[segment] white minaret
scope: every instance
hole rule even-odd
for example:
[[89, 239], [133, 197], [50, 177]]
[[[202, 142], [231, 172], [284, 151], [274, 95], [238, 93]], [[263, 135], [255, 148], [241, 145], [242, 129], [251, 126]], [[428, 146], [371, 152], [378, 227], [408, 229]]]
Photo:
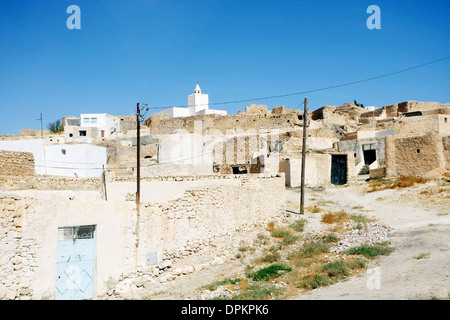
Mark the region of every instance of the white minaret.
[[194, 93], [189, 95], [188, 97], [188, 101], [189, 115], [192, 116], [198, 114], [205, 114], [206, 112], [209, 108], [209, 98], [208, 94], [202, 94], [198, 82], [194, 90]]

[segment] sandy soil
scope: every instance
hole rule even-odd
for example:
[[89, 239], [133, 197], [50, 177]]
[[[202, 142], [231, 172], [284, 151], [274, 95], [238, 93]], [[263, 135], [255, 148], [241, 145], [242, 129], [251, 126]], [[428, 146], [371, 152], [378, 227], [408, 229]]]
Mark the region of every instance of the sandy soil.
[[431, 183], [401, 190], [387, 190], [370, 193], [364, 192], [364, 184], [345, 188], [330, 188], [323, 192], [323, 196], [337, 203], [343, 208], [362, 206], [367, 210], [366, 215], [374, 218], [382, 223], [395, 229], [395, 233], [391, 240], [391, 244], [396, 250], [388, 256], [383, 256], [377, 259], [376, 265], [369, 269], [367, 273], [328, 287], [320, 288], [299, 296], [295, 299], [350, 299], [355, 300], [374, 299], [428, 299], [433, 298], [448, 299], [450, 290], [450, 195], [448, 187], [443, 191]]
[[[378, 257], [367, 270], [367, 272], [330, 286], [319, 288], [304, 294], [295, 295], [292, 299], [327, 299], [331, 300], [340, 299], [374, 300], [429, 299], [434, 298], [449, 299], [450, 281], [450, 184], [442, 181], [433, 181], [409, 188], [367, 192], [367, 183], [362, 180], [355, 184], [343, 187], [331, 187], [321, 190], [306, 189], [305, 198], [305, 207], [320, 203], [324, 206], [329, 206], [332, 211], [344, 210], [348, 212], [360, 213], [394, 229], [395, 233], [390, 239], [395, 251], [389, 255]], [[243, 272], [245, 265], [238, 259], [229, 259], [225, 263], [178, 278], [165, 284], [164, 290], [148, 298], [155, 299], [200, 299], [203, 286]], [[287, 210], [298, 212], [299, 194], [298, 190], [286, 189]], [[304, 217], [310, 230], [318, 231], [322, 226], [319, 214], [306, 211]], [[252, 241], [259, 230], [252, 232], [245, 232], [237, 234], [232, 237], [235, 242]], [[213, 258], [215, 252], [211, 250], [209, 258]], [[289, 224], [289, 218], [285, 218], [285, 222]]]

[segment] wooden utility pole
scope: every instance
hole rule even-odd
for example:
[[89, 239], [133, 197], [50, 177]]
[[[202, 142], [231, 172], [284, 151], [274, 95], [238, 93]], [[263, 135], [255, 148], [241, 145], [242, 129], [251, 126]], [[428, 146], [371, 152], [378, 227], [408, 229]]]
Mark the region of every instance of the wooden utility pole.
[[139, 206], [140, 202], [140, 103], [137, 103], [137, 111], [136, 115], [137, 129], [137, 167], [136, 165], [137, 173], [137, 183], [136, 202], [137, 206]]
[[304, 214], [304, 194], [305, 174], [306, 152], [306, 148], [307, 126], [307, 122], [308, 104], [308, 100], [306, 96], [304, 102], [303, 124], [303, 138], [302, 153], [301, 174], [301, 180], [300, 201], [300, 214]]
[[40, 125], [41, 131], [40, 129], [41, 133], [40, 131], [41, 135], [41, 139], [43, 139], [43, 122], [42, 113], [40, 113], [40, 118], [35, 120], [40, 120]]
[[103, 188], [105, 199], [105, 201], [107, 201], [107, 197], [106, 182], [106, 174], [105, 169], [103, 164], [102, 167], [103, 168], [102, 175], [102, 182]]
[[139, 244], [140, 238], [139, 240], [140, 217], [140, 123], [141, 117], [140, 112], [141, 106], [140, 108], [140, 103], [137, 103], [136, 121], [137, 127], [137, 158], [136, 169], [137, 175], [136, 182], [137, 180], [136, 203], [136, 230], [135, 257], [135, 261], [136, 267], [138, 263], [137, 252], [137, 251]]

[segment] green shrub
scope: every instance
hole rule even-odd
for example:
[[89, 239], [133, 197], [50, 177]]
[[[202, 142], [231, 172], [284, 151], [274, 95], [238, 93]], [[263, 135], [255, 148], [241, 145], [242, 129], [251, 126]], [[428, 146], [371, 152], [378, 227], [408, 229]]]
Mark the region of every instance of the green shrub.
[[334, 243], [339, 241], [339, 237], [337, 237], [337, 236], [333, 234], [329, 234], [325, 236], [320, 239], [325, 243]]
[[315, 242], [312, 242], [305, 245], [300, 251], [300, 256], [303, 257], [312, 257], [318, 254], [322, 253], [329, 252], [330, 246], [326, 243], [319, 241]]
[[361, 269], [365, 267], [366, 266], [366, 262], [365, 261], [361, 259], [358, 259], [347, 263], [347, 266], [351, 269]]
[[279, 238], [283, 238], [292, 234], [289, 231], [281, 229], [276, 229], [271, 232], [271, 236], [274, 237]]
[[366, 245], [364, 244], [357, 247], [353, 247], [342, 252], [345, 254], [350, 255], [362, 255], [366, 257], [371, 259], [374, 258], [379, 255], [389, 255], [394, 249], [390, 247], [378, 245]]
[[275, 253], [269, 253], [259, 259], [260, 262], [266, 262], [270, 263], [278, 261], [280, 258], [280, 254], [277, 252], [273, 252]]
[[300, 284], [301, 289], [302, 288], [309, 289], [313, 289], [326, 286], [330, 284], [330, 279], [326, 276], [322, 274], [317, 274], [313, 276], [315, 277], [303, 279]]
[[328, 274], [329, 277], [333, 277], [338, 278], [346, 277], [348, 275], [346, 262], [340, 261], [334, 261], [336, 262], [331, 262], [327, 263], [322, 266], [322, 271]]
[[274, 278], [281, 276], [281, 272], [285, 271], [289, 272], [293, 270], [292, 269], [281, 264], [274, 264], [269, 266], [252, 273], [249, 273], [248, 276], [257, 281], [273, 279]]
[[240, 282], [243, 280], [239, 278], [227, 278], [227, 279], [219, 281], [217, 281], [211, 284], [206, 286], [207, 289], [212, 291], [217, 289], [217, 287], [222, 286], [220, 285], [231, 284], [235, 284], [236, 282]]
[[291, 224], [290, 227], [291, 228], [295, 231], [297, 232], [301, 232], [304, 231], [304, 227], [306, 223], [306, 220], [304, 219], [300, 219]]
[[259, 300], [266, 299], [272, 296], [272, 294], [275, 290], [275, 287], [273, 285], [269, 285], [257, 283], [258, 284], [254, 284], [250, 285], [246, 288], [231, 298], [233, 300]]
[[298, 236], [292, 235], [288, 235], [284, 237], [283, 238], [282, 243], [285, 245], [290, 245], [296, 242], [299, 238]]

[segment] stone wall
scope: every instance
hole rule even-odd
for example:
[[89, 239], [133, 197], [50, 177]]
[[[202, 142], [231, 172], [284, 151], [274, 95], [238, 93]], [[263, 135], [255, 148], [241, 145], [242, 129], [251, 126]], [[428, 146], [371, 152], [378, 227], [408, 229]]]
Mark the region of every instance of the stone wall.
[[24, 226], [33, 221], [24, 215], [24, 208], [30, 205], [31, 200], [22, 200], [13, 196], [0, 196], [0, 253], [0, 299], [29, 299], [32, 292], [32, 282], [34, 278], [37, 265], [37, 252], [41, 247], [36, 243], [35, 238]]
[[429, 116], [406, 117], [402, 118], [395, 122], [393, 130], [394, 129], [396, 137], [409, 137], [421, 135], [432, 134], [450, 134], [450, 120], [444, 121], [448, 116], [440, 115], [427, 115]]
[[194, 133], [194, 122], [200, 123], [203, 134], [212, 134], [217, 133], [226, 134], [228, 130], [241, 130], [243, 131], [254, 130], [258, 133], [260, 129], [281, 129], [279, 130], [296, 128], [303, 125], [303, 121], [299, 119], [300, 110], [296, 112], [288, 112], [281, 114], [261, 114], [218, 116], [220, 115], [203, 115], [187, 117], [170, 118], [152, 117], [146, 121], [150, 126], [152, 135], [163, 134], [171, 134], [180, 130], [185, 130], [190, 133]]
[[399, 176], [425, 176], [441, 169], [445, 169], [446, 165], [444, 154], [443, 138], [439, 135], [428, 134], [428, 135], [405, 138], [386, 137], [386, 173], [388, 177]]
[[196, 248], [209, 245], [210, 241], [231, 234], [238, 229], [258, 225], [285, 214], [284, 174], [273, 175], [215, 175], [198, 177], [158, 177], [144, 179], [141, 183], [141, 204], [138, 212], [133, 195], [137, 189], [135, 179], [123, 178], [111, 179], [108, 183], [108, 202], [98, 195], [100, 190], [72, 190], [75, 197], [67, 197], [68, 190], [17, 190], [0, 192], [0, 293], [0, 299], [53, 299], [55, 294], [58, 227], [96, 225], [95, 242], [95, 266], [97, 271], [94, 277], [94, 299], [103, 297], [112, 292], [124, 275], [153, 269], [156, 265], [148, 265], [146, 257], [154, 253], [158, 266], [167, 266], [182, 256], [194, 252]]
[[27, 189], [32, 190], [99, 190], [101, 187], [101, 178], [80, 178], [58, 177], [45, 176], [41, 175], [31, 176], [12, 176], [0, 175], [0, 190], [23, 190]]
[[450, 136], [445, 136], [447, 137], [443, 137], [443, 141], [444, 155], [446, 170], [450, 170]]
[[32, 153], [24, 152], [0, 151], [0, 175], [11, 176], [27, 176], [34, 175], [34, 157]]

